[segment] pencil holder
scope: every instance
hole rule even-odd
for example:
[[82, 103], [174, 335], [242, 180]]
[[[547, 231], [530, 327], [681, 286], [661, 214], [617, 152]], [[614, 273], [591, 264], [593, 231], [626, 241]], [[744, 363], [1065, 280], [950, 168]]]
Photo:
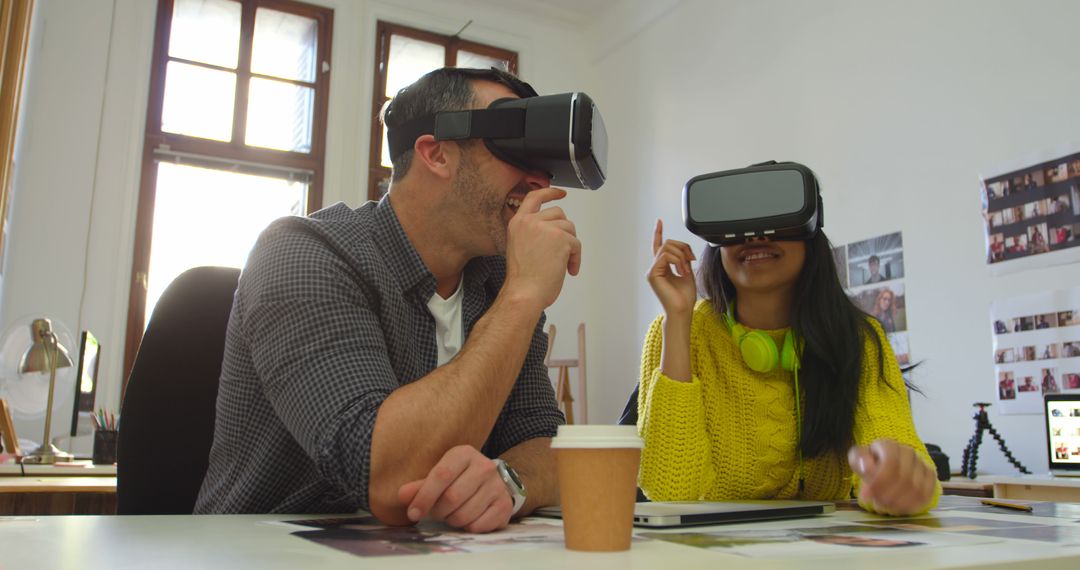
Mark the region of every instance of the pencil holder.
[[94, 432], [94, 438], [92, 460], [93, 464], [103, 464], [110, 465], [116, 463], [117, 441], [118, 430], [98, 430]]

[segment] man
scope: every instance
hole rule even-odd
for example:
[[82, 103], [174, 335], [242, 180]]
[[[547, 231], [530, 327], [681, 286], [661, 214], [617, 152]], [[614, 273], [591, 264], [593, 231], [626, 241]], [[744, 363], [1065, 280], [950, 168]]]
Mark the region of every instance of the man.
[[[542, 505], [558, 504], [558, 493], [549, 441], [562, 421], [543, 361], [546, 345], [543, 310], [557, 299], [566, 274], [577, 275], [581, 249], [574, 226], [559, 207], [540, 208], [566, 194], [549, 186], [547, 173], [527, 172], [494, 157], [481, 140], [441, 141], [423, 134], [394, 158], [391, 188], [385, 199], [351, 210], [340, 203], [306, 218], [286, 218], [270, 226], [259, 239], [241, 276], [229, 324], [210, 464], [195, 512], [344, 512], [367, 509], [388, 525], [410, 524], [426, 516], [475, 533], [494, 530]], [[497, 99], [520, 96], [530, 89], [510, 74], [443, 69], [432, 72], [401, 91], [383, 116], [389, 129], [439, 111], [484, 108]], [[504, 459], [524, 482], [525, 498], [505, 480], [507, 473], [492, 458]]]
[[871, 255], [868, 259], [868, 263], [869, 275], [866, 280], [866, 283], [878, 283], [883, 281], [886, 279], [880, 273], [880, 258], [876, 255]]

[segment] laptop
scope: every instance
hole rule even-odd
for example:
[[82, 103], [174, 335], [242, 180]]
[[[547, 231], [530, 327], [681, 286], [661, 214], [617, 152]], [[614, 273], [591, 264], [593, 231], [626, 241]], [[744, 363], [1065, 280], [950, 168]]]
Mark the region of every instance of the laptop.
[[[735, 501], [713, 502], [691, 501], [647, 502], [636, 503], [634, 514], [634, 525], [639, 527], [658, 528], [726, 524], [779, 519], [810, 517], [835, 512], [835, 504], [831, 502], [784, 500], [757, 500], [755, 501]], [[543, 507], [535, 512], [536, 516], [561, 518], [561, 509], [557, 507]]]
[[1070, 394], [1045, 394], [1044, 400], [1050, 471], [1052, 475], [1080, 477], [1080, 392]]

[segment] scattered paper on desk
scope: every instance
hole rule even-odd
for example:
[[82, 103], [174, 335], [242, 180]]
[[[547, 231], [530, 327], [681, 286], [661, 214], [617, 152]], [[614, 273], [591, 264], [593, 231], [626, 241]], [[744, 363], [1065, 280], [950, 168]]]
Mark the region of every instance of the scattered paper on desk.
[[1009, 514], [1009, 515], [1039, 518], [1044, 517], [1062, 519], [1080, 523], [1080, 503], [1061, 503], [1027, 500], [1028, 501], [1012, 500], [1012, 502], [1028, 505], [1033, 509], [1029, 512], [1017, 511], [1004, 511], [999, 508], [982, 504], [977, 501], [971, 501], [971, 497], [952, 495], [942, 495], [934, 511], [962, 511], [980, 513]]
[[563, 531], [561, 525], [532, 520], [515, 523], [500, 531], [484, 534], [475, 534], [456, 530], [440, 523], [424, 522], [414, 527], [391, 527], [380, 524], [374, 517], [349, 517], [345, 518], [282, 521], [286, 524], [310, 527], [316, 529], [296, 531], [292, 535], [329, 547], [363, 557], [413, 555], [444, 553], [472, 553], [543, 548], [563, 549]]
[[1017, 522], [1011, 519], [1017, 516], [1011, 514], [1000, 519], [945, 516], [931, 516], [896, 519], [883, 519], [875, 521], [867, 521], [861, 524], [907, 529], [914, 531], [922, 531], [928, 534], [951, 533], [1056, 543], [1064, 545], [1080, 545], [1080, 528], [1073, 526], [1063, 526], [1037, 518], [1029, 518], [1029, 522]]
[[860, 553], [870, 550], [890, 550], [973, 545], [1000, 542], [992, 538], [943, 533], [923, 532], [901, 528], [868, 526], [857, 523], [851, 524], [781, 530], [756, 530], [689, 532], [654, 532], [638, 533], [643, 537], [754, 558], [797, 558], [811, 556], [835, 556]]

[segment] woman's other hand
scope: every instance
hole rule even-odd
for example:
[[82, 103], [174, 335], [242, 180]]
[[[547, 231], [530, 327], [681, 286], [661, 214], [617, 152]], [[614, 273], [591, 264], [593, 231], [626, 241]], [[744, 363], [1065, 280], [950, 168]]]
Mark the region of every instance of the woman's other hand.
[[663, 241], [663, 227], [662, 220], [658, 219], [654, 230], [653, 248], [654, 262], [647, 275], [648, 282], [659, 300], [668, 318], [677, 316], [690, 317], [697, 298], [695, 277], [691, 265], [696, 258], [688, 244], [675, 240]]
[[896, 515], [909, 515], [925, 512], [930, 505], [936, 488], [936, 472], [924, 462], [912, 448], [889, 439], [877, 439], [868, 446], [851, 447], [848, 457], [852, 470], [862, 478], [858, 497], [861, 504], [881, 514]]

